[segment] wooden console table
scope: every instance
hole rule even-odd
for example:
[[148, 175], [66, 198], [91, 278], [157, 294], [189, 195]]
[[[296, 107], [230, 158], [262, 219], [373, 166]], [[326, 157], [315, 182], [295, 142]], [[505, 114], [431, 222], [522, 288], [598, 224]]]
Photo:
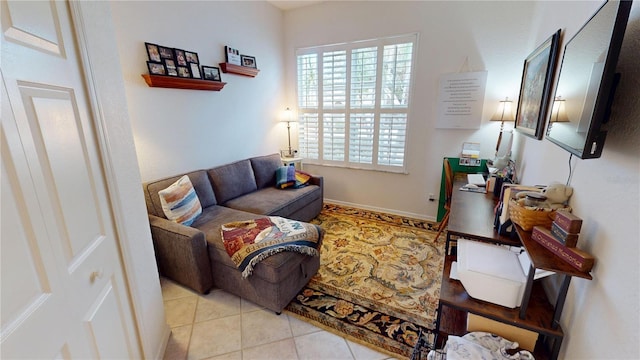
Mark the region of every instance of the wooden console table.
[[554, 311], [552, 306], [547, 299], [542, 285], [538, 282], [533, 286], [529, 302], [529, 309], [524, 319], [520, 318], [518, 309], [512, 309], [470, 297], [460, 281], [449, 278], [450, 268], [456, 256], [448, 255], [445, 260], [436, 324], [436, 334], [440, 333], [441, 315], [445, 306], [467, 313], [471, 313], [519, 328], [526, 329], [537, 333], [544, 338], [548, 338], [553, 343], [551, 353], [544, 347], [540, 338], [533, 355], [537, 359], [557, 359], [564, 334], [560, 327], [552, 327], [551, 315]]
[[449, 250], [450, 244], [454, 237], [460, 237], [487, 242], [503, 244], [513, 246], [521, 246], [520, 241], [516, 238], [501, 235], [494, 229], [494, 209], [497, 203], [497, 199], [493, 195], [493, 193], [480, 193], [458, 190], [466, 184], [466, 177], [455, 177], [446, 240], [446, 253], [449, 254]]
[[[454, 184], [447, 237], [447, 254], [452, 237], [469, 239], [515, 246], [524, 246], [530, 257], [531, 263], [520, 309], [511, 309], [470, 297], [460, 282], [449, 278], [451, 265], [455, 256], [447, 255], [443, 275], [436, 326], [436, 335], [440, 332], [440, 318], [443, 306], [451, 307], [464, 312], [468, 312], [500, 322], [535, 332], [552, 343], [550, 354], [542, 345], [544, 341], [539, 341], [534, 354], [537, 358], [546, 358], [557, 359], [564, 335], [559, 323], [571, 278], [575, 276], [587, 279], [593, 279], [589, 273], [579, 271], [533, 240], [530, 233], [516, 225], [517, 238], [499, 235], [494, 228], [494, 209], [497, 201], [492, 194], [469, 192], [458, 190], [466, 183], [466, 179], [457, 179]], [[540, 282], [534, 282], [535, 269], [549, 270], [564, 277], [554, 307], [550, 304]]]

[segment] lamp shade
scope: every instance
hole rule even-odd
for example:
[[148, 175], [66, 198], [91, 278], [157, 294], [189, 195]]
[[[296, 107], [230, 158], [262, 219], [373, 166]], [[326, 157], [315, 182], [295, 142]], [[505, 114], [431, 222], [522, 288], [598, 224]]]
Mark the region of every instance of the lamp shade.
[[297, 118], [294, 115], [294, 113], [288, 106], [283, 113], [282, 117], [280, 121], [283, 122], [297, 122]]
[[567, 117], [565, 106], [565, 100], [560, 98], [561, 97], [556, 97], [553, 104], [551, 118], [550, 117], [550, 122], [569, 122], [568, 115]]
[[499, 104], [495, 114], [491, 117], [490, 121], [515, 121], [515, 117], [514, 115], [512, 106], [513, 102], [507, 98], [505, 100], [501, 100]]

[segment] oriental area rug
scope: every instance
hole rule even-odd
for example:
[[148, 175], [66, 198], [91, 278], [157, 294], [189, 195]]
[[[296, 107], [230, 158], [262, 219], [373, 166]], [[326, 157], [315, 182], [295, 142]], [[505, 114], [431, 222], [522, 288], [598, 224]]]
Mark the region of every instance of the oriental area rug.
[[287, 307], [289, 313], [305, 321], [391, 356], [410, 357], [420, 334], [424, 343], [432, 344], [444, 261], [445, 240], [434, 241], [438, 224], [425, 221], [325, 203], [321, 214], [311, 222], [326, 230], [321, 249], [321, 263], [319, 271]]

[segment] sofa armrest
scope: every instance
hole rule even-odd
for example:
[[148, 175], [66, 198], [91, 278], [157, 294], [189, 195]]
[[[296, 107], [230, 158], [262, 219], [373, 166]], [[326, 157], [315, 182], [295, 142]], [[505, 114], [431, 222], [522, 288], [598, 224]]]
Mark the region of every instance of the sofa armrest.
[[148, 215], [158, 268], [160, 274], [200, 293], [208, 293], [213, 284], [210, 262], [204, 233], [197, 229], [179, 224], [153, 215]]
[[323, 181], [323, 176], [312, 175], [311, 179], [309, 181], [310, 184], [316, 185], [322, 188], [323, 188], [323, 184], [324, 180]]

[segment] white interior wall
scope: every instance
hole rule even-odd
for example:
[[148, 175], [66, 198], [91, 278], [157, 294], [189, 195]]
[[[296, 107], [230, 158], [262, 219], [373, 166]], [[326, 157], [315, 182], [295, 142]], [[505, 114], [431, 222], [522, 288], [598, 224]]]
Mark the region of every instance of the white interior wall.
[[[640, 52], [640, 5], [636, 1], [632, 8], [618, 65], [622, 78], [615, 96], [610, 121], [606, 127], [609, 131], [601, 158], [584, 160], [574, 158], [571, 184], [575, 190], [570, 203], [575, 214], [584, 220], [578, 246], [596, 256], [596, 264], [592, 272], [593, 280], [572, 279], [561, 322], [566, 335], [561, 358], [574, 359], [640, 359], [640, 346], [637, 341], [623, 339], [636, 339], [640, 334], [640, 277], [638, 263], [640, 258], [639, 235], [640, 204], [639, 200], [640, 180], [640, 122], [640, 64], [637, 57]], [[537, 141], [522, 136], [515, 149], [523, 183], [544, 184], [553, 181], [566, 182], [569, 175], [569, 153], [547, 140]], [[568, 41], [601, 4], [600, 2], [540, 2], [537, 22], [537, 42], [544, 41], [545, 29], [564, 28], [564, 42]], [[559, 283], [550, 281], [545, 284], [551, 293], [556, 293]]]
[[[276, 122], [286, 106], [282, 100], [283, 64], [282, 55], [282, 11], [265, 2], [153, 1], [117, 1], [111, 3], [130, 116], [132, 123], [142, 181], [148, 181], [192, 170], [206, 168], [253, 156], [276, 152], [286, 144], [286, 125]], [[224, 45], [236, 48], [244, 54], [255, 56], [260, 73], [255, 78], [222, 73], [222, 80], [228, 84], [219, 92], [148, 87], [140, 74], [148, 73], [145, 42], [197, 52], [201, 65], [217, 66], [225, 60]]]
[[[436, 204], [425, 201], [429, 191], [438, 194], [442, 156], [457, 156], [463, 141], [481, 141], [483, 157], [492, 157], [499, 125], [488, 121], [500, 98], [518, 96], [523, 59], [540, 43], [560, 27], [573, 34], [599, 4], [598, 2], [331, 2], [287, 12], [284, 17], [280, 11], [262, 2], [111, 2], [112, 11], [142, 179], [146, 180], [272, 151], [286, 144], [286, 127], [274, 122], [281, 109], [295, 103], [295, 70], [293, 53], [295, 47], [413, 32], [421, 32], [415, 82], [409, 156], [409, 176], [309, 166], [307, 170], [325, 175], [327, 198], [431, 218], [435, 217]], [[575, 160], [572, 207], [586, 222], [579, 244], [598, 257], [593, 281], [573, 280], [562, 321], [566, 333], [561, 358], [640, 358], [638, 343], [632, 340], [639, 336], [638, 215], [638, 130], [640, 77], [637, 63], [639, 14], [635, 3], [628, 31], [635, 40], [626, 39], [621, 62], [625, 74], [615, 102], [614, 118], [602, 158], [593, 160]], [[256, 56], [261, 73], [253, 80], [223, 73], [227, 86], [220, 93], [148, 88], [139, 74], [146, 73], [144, 40], [198, 52], [202, 63], [213, 65], [224, 60], [223, 45], [231, 45]], [[481, 128], [477, 130], [434, 130], [437, 99], [437, 81], [439, 74], [459, 71], [467, 56], [473, 70], [488, 70], [487, 90]], [[541, 183], [566, 179], [568, 154], [548, 141], [538, 141], [517, 135], [514, 149], [524, 183]]]
[[[524, 58], [559, 28], [564, 30], [566, 42], [602, 3], [597, 1], [569, 2], [328, 2], [285, 13], [286, 52], [292, 54], [295, 48], [418, 31], [420, 35], [411, 121], [408, 175], [385, 174], [308, 165], [311, 171], [325, 175], [326, 198], [377, 208], [389, 209], [435, 217], [435, 204], [425, 202], [427, 192], [437, 193], [440, 182], [441, 160], [443, 156], [457, 156], [463, 141], [482, 142], [481, 157], [492, 158], [499, 125], [488, 122], [499, 99], [505, 96], [517, 99]], [[585, 220], [579, 247], [596, 255], [597, 264], [593, 272], [593, 281], [573, 279], [561, 321], [565, 336], [560, 359], [640, 358], [639, 343], [622, 339], [635, 339], [639, 334], [638, 228], [639, 210], [639, 152], [640, 80], [637, 56], [639, 50], [639, 5], [634, 4], [619, 68], [625, 73], [616, 97], [609, 134], [601, 159], [575, 160], [572, 186], [576, 189], [571, 204], [575, 213]], [[438, 75], [458, 71], [467, 55], [473, 70], [488, 70], [488, 76], [482, 127], [478, 130], [435, 130]], [[554, 181], [565, 182], [569, 173], [568, 162], [569, 154], [547, 140], [538, 141], [516, 133], [513, 151], [523, 184], [542, 184]], [[287, 99], [295, 99], [295, 64], [293, 56], [286, 56]], [[553, 299], [557, 286], [552, 279], [546, 285]]]
[[[518, 96], [523, 60], [536, 45], [530, 33], [533, 17], [520, 14], [531, 14], [535, 9], [533, 2], [327, 2], [286, 12], [285, 17], [285, 30], [287, 98], [295, 102], [295, 81], [296, 71], [294, 54], [295, 48], [419, 32], [417, 59], [415, 66], [407, 152], [408, 174], [397, 174], [307, 165], [305, 169], [325, 176], [325, 198], [429, 219], [435, 219], [438, 202], [428, 202], [428, 193], [439, 194], [443, 156], [458, 157], [464, 141], [481, 142], [481, 155], [485, 158], [493, 158], [500, 124], [488, 121], [495, 111], [500, 100], [507, 96], [513, 100]], [[441, 74], [459, 72], [467, 59], [472, 71], [488, 71], [484, 111], [478, 122], [479, 129], [463, 130], [435, 129], [438, 101], [438, 81]], [[512, 123], [506, 123], [504, 129], [512, 129]]]

